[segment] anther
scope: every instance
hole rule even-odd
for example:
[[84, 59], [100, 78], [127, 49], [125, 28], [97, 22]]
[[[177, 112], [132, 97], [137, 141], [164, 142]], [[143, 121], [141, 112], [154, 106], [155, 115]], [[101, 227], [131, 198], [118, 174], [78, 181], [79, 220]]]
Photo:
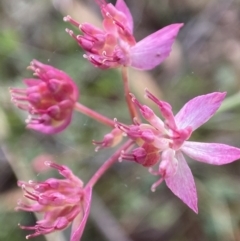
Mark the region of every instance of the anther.
[[45, 161], [44, 163], [45, 165], [50, 167], [51, 166], [51, 162], [49, 161]]
[[63, 21], [68, 22], [69, 22], [73, 25], [77, 27], [79, 27], [80, 24], [76, 21], [69, 15], [68, 15], [63, 18]]
[[63, 20], [63, 21], [67, 22], [71, 19], [70, 15], [68, 15], [64, 17]]
[[73, 31], [67, 28], [65, 30], [71, 37], [73, 35]]

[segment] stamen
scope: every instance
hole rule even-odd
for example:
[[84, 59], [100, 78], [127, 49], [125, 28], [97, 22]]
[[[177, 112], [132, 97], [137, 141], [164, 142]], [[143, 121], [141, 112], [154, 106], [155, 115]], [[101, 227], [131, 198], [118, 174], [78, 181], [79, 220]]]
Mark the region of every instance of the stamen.
[[63, 21], [68, 22], [69, 22], [75, 26], [79, 28], [80, 27], [80, 23], [79, 23], [75, 20], [69, 15], [65, 16], [63, 19]]
[[154, 192], [155, 192], [157, 187], [163, 182], [164, 178], [162, 176], [160, 179], [151, 186], [151, 191]]
[[94, 140], [92, 141], [93, 145], [97, 145], [96, 149], [95, 147], [95, 152], [98, 152], [99, 150], [105, 148], [103, 147], [107, 147], [106, 142], [104, 141], [96, 141]]
[[26, 94], [26, 89], [16, 88], [14, 88], [10, 87], [9, 90], [12, 95], [12, 93], [17, 94], [21, 94], [19, 95], [24, 94], [22, 95]]
[[25, 196], [25, 197], [30, 199], [34, 201], [38, 201], [39, 197], [39, 196], [29, 191], [25, 188], [23, 190], [27, 193], [23, 195]]
[[145, 96], [157, 104], [160, 104], [160, 100], [147, 90], [147, 87], [145, 90]]
[[151, 166], [148, 170], [150, 174], [154, 175], [155, 176], [159, 176], [159, 171], [157, 170], [158, 171], [154, 170]]
[[34, 227], [28, 226], [22, 226], [22, 225], [18, 223], [18, 225], [21, 229], [28, 230], [35, 230], [36, 229], [34, 225]]
[[138, 125], [139, 126], [141, 124], [135, 116], [133, 119], [133, 123], [134, 125]]
[[78, 39], [76, 35], [75, 35], [73, 31], [67, 28], [64, 30], [72, 37], [77, 41], [78, 41]]
[[41, 69], [40, 69], [36, 67], [35, 68], [35, 72], [36, 74], [40, 74], [41, 73]]
[[136, 159], [133, 154], [129, 153], [124, 153], [126, 152], [122, 151], [120, 156], [119, 159], [120, 160], [122, 161], [124, 159], [125, 160], [132, 161], [136, 161]]
[[145, 110], [143, 105], [138, 101], [132, 93], [129, 93], [130, 97], [131, 95], [132, 101], [140, 110], [144, 111]]
[[33, 73], [33, 76], [39, 77], [39, 73]]
[[124, 32], [125, 30], [125, 29], [123, 25], [119, 22], [113, 18], [113, 23], [123, 30]]
[[45, 161], [44, 163], [45, 165], [58, 170], [59, 171], [63, 171], [65, 168], [62, 166], [50, 161]]
[[51, 166], [51, 162], [49, 161], [45, 161], [44, 164], [49, 167]]
[[100, 62], [95, 59], [94, 56], [91, 55], [86, 58], [92, 62], [92, 63], [96, 65], [101, 66], [103, 65], [103, 62]]
[[112, 62], [117, 62], [121, 59], [116, 55], [107, 55], [106, 51], [104, 51], [103, 50], [102, 55], [106, 57], [107, 58], [103, 59], [104, 63], [105, 61]]
[[35, 67], [33, 65], [32, 67], [32, 62], [30, 62], [30, 66], [29, 66], [25, 69], [35, 71]]
[[123, 25], [117, 20], [104, 8], [102, 8], [102, 12], [106, 15], [105, 16], [111, 19], [114, 25], [115, 24], [116, 25], [124, 31], [125, 31], [125, 29]]
[[95, 0], [96, 3], [101, 7], [103, 5], [107, 5], [106, 1], [104, 0]]
[[118, 159], [119, 162], [121, 163], [123, 160], [122, 156], [124, 155], [124, 150], [122, 150], [120, 155]]
[[19, 101], [29, 101], [29, 98], [25, 96], [21, 96], [13, 95], [11, 96], [12, 100]]
[[119, 122], [118, 122], [116, 118], [114, 118], [115, 126], [115, 128], [118, 128], [124, 132], [126, 132], [130, 130], [130, 128], [126, 125]]
[[37, 210], [33, 210], [33, 207], [31, 205], [25, 204], [19, 200], [17, 203], [18, 206], [14, 209], [17, 211], [22, 210], [23, 211], [27, 211], [32, 212]]
[[12, 99], [13, 103], [20, 109], [24, 110], [29, 111], [30, 107], [30, 105], [26, 104], [22, 104], [18, 103], [15, 99]]

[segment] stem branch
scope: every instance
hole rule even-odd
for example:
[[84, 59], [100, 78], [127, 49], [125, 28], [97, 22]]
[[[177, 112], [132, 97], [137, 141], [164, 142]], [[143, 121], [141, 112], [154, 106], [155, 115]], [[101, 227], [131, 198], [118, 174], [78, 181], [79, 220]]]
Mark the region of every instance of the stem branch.
[[112, 120], [89, 108], [83, 105], [78, 102], [76, 103], [75, 104], [75, 110], [76, 110], [81, 113], [86, 115], [91, 118], [103, 124], [112, 127], [110, 128], [115, 128], [115, 122]]
[[107, 160], [103, 164], [96, 172], [91, 178], [87, 184], [86, 183], [86, 187], [91, 186], [89, 187], [93, 187], [96, 183], [110, 167], [117, 161], [121, 154], [121, 152], [129, 148], [133, 143], [133, 141], [131, 140], [129, 140], [119, 148], [111, 157]]
[[131, 96], [129, 94], [130, 92], [128, 80], [128, 76], [127, 67], [124, 67], [123, 65], [122, 70], [122, 76], [124, 88], [125, 98], [127, 103], [131, 118], [134, 119], [132, 118], [137, 118], [138, 121], [139, 119], [138, 113], [134, 104], [131, 99]]

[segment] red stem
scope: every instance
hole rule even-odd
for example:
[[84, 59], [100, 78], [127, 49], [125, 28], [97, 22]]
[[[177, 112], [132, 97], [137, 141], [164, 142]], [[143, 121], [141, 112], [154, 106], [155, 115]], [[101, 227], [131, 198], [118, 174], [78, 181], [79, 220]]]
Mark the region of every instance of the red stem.
[[137, 118], [138, 121], [139, 119], [138, 113], [134, 104], [131, 99], [131, 96], [129, 94], [130, 92], [128, 80], [128, 76], [127, 67], [124, 67], [123, 65], [122, 70], [122, 76], [124, 88], [125, 98], [127, 103], [131, 118], [134, 119], [132, 118]]
[[112, 120], [102, 115], [87, 107], [77, 102], [76, 104], [75, 102], [75, 110], [79, 111], [80, 112], [97, 121], [103, 124], [112, 127], [110, 128], [115, 128], [115, 122]]
[[131, 140], [129, 140], [119, 148], [111, 157], [107, 160], [103, 164], [96, 172], [91, 178], [88, 183], [87, 183], [85, 188], [89, 186], [92, 187], [96, 184], [96, 183], [110, 167], [117, 161], [120, 156], [122, 151], [127, 150], [133, 143], [133, 141]]

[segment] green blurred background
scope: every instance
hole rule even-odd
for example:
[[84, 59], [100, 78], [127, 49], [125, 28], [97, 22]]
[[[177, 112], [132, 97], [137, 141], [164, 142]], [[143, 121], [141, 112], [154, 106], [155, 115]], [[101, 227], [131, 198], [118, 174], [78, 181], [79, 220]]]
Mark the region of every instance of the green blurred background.
[[[0, 0], [0, 79], [1, 83], [0, 106], [0, 240], [23, 241], [27, 233], [19, 229], [17, 224], [34, 225], [36, 220], [33, 214], [13, 211], [18, 199], [22, 197], [22, 192], [16, 185], [17, 177], [26, 181], [30, 179], [43, 180], [56, 172], [40, 172], [41, 160], [49, 156], [58, 162], [66, 164], [74, 170], [75, 174], [86, 182], [94, 172], [115, 150], [103, 150], [96, 153], [91, 143], [93, 139], [100, 140], [110, 129], [76, 112], [70, 126], [62, 133], [52, 136], [47, 136], [25, 129], [24, 121], [28, 114], [17, 109], [11, 102], [8, 90], [10, 86], [23, 87], [22, 79], [31, 77], [32, 73], [26, 69], [32, 59], [37, 59], [43, 63], [50, 64], [67, 72], [77, 83], [80, 88], [80, 102], [111, 118], [117, 117], [120, 122], [131, 123], [125, 104], [120, 73], [116, 70], [101, 71], [95, 68], [82, 57], [83, 53], [74, 40], [65, 32], [65, 28], [73, 28], [62, 20], [67, 13], [80, 21], [100, 24], [101, 17], [98, 7], [93, 0], [72, 1], [68, 0]], [[126, 0], [134, 18], [136, 39], [140, 40], [149, 34], [171, 23], [184, 22], [185, 26], [180, 33], [170, 56], [162, 65], [147, 73], [131, 71], [130, 75], [132, 92], [142, 101], [146, 101], [143, 96], [146, 87], [163, 99], [171, 103], [176, 113], [185, 102], [195, 96], [215, 91], [228, 91], [227, 100], [221, 110], [210, 121], [195, 132], [191, 140], [224, 143], [240, 147], [240, 67], [240, 1], [234, 0]], [[240, 241], [240, 162], [218, 167], [188, 160], [195, 178], [199, 199], [199, 214], [197, 215], [188, 208], [162, 184], [154, 194], [150, 190], [151, 184], [156, 180], [145, 168], [129, 162], [116, 163], [96, 185], [90, 217], [81, 241], [209, 241]], [[69, 240], [69, 229], [54, 236], [49, 236], [48, 240], [57, 241]], [[46, 240], [43, 236], [34, 240]]]

